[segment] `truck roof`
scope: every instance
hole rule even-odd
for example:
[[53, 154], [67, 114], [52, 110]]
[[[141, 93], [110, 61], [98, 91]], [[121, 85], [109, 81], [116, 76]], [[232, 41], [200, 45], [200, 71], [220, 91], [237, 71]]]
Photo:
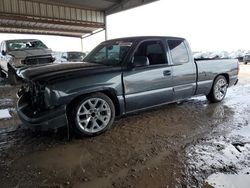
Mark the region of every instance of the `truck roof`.
[[181, 40], [185, 40], [185, 39], [180, 37], [164, 36], [136, 36], [134, 37], [130, 37], [118, 38], [105, 41], [106, 42], [121, 40], [131, 41], [138, 40], [154, 39], [167, 39], [178, 40], [176, 39]]

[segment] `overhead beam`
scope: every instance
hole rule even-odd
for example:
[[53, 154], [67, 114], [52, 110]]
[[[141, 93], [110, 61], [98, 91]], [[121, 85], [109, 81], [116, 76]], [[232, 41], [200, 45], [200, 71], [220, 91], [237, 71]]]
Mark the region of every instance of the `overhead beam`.
[[59, 32], [56, 33], [52, 31], [50, 32], [45, 32], [41, 30], [33, 31], [33, 32], [30, 30], [17, 30], [14, 28], [9, 28], [5, 30], [0, 28], [0, 33], [12, 33], [27, 34], [31, 34], [36, 35], [34, 34], [41, 35], [48, 35], [61, 36], [70, 37], [81, 38], [82, 36], [82, 34], [75, 34], [71, 32], [69, 33], [65, 32], [61, 32], [57, 33]]
[[25, 16], [15, 14], [3, 13], [0, 12], [0, 18], [3, 19], [13, 20], [22, 21], [31, 22], [40, 23], [44, 23], [64, 25], [71, 26], [86, 27], [103, 28], [105, 27], [105, 24], [103, 23], [84, 22], [76, 21], [67, 20], [55, 19], [51, 19], [39, 17], [35, 17]]
[[15, 26], [7, 24], [3, 24], [2, 26], [1, 24], [1, 29], [5, 30], [10, 28], [18, 30], [22, 30], [23, 28], [23, 30], [38, 31], [43, 31], [47, 33], [53, 32], [54, 33], [66, 32], [71, 33], [76, 33], [80, 36], [81, 36], [88, 33], [92, 33], [94, 31], [90, 30], [81, 30], [67, 29], [51, 28], [51, 26], [44, 27], [34, 26], [32, 27], [31, 25], [30, 27], [26, 26]]

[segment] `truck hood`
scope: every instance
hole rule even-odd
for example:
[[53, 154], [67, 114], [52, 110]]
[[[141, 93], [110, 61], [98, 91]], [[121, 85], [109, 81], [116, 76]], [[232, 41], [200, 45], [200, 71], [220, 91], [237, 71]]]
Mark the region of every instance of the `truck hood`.
[[61, 79], [71, 76], [76, 77], [83, 76], [91, 74], [95, 74], [116, 70], [121, 70], [121, 67], [116, 67], [98, 64], [85, 62], [78, 62], [74, 63], [64, 62], [66, 63], [55, 64], [51, 64], [44, 66], [39, 66], [28, 67], [22, 68], [17, 71], [18, 76], [22, 77], [23, 79], [27, 81], [31, 80], [34, 81], [38, 80], [47, 81], [54, 79], [60, 78]]
[[26, 57], [37, 56], [48, 55], [52, 53], [53, 52], [49, 49], [34, 49], [30, 50], [26, 50], [12, 51], [8, 53], [16, 58], [25, 59]]

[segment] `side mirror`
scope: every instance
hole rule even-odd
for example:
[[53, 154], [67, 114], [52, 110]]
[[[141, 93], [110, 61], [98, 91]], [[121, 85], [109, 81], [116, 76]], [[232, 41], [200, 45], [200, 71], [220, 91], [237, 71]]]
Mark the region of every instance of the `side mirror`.
[[135, 56], [133, 62], [133, 67], [138, 67], [149, 66], [149, 60], [147, 56]]
[[1, 53], [4, 57], [6, 55], [6, 51], [2, 50]]

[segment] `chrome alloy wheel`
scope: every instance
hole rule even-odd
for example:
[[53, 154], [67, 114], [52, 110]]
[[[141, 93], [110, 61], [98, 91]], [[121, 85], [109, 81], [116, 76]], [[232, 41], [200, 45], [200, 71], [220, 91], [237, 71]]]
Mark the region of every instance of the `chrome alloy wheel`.
[[100, 98], [90, 98], [86, 100], [80, 105], [80, 106], [77, 111], [76, 118], [77, 123], [79, 127], [80, 128], [84, 131], [91, 134], [99, 132], [103, 130], [107, 126], [111, 119], [111, 109], [108, 103], [104, 100]]
[[227, 90], [228, 85], [225, 79], [221, 78], [222, 79], [219, 79], [216, 83], [214, 87], [214, 95], [217, 100], [221, 100], [225, 97]]

